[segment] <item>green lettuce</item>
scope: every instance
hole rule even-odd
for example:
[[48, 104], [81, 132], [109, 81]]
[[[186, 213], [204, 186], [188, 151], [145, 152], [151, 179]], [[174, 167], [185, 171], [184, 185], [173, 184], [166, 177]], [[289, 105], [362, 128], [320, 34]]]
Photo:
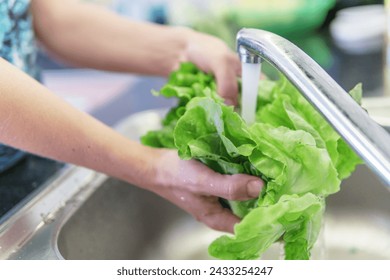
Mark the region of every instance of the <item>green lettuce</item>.
[[[341, 181], [350, 175], [361, 160], [313, 107], [308, 103], [288, 80], [281, 76], [278, 81], [264, 80], [260, 82], [256, 116], [256, 122], [250, 126], [246, 124], [232, 106], [225, 105], [217, 93], [215, 79], [210, 75], [202, 72], [190, 63], [183, 63], [179, 70], [172, 73], [166, 85], [157, 94], [178, 99], [178, 105], [170, 110], [162, 121], [162, 128], [157, 131], [151, 131], [141, 138], [141, 142], [149, 146], [175, 148], [182, 159], [197, 159], [212, 169], [223, 174], [245, 173], [262, 178], [266, 184], [259, 198], [246, 201], [224, 201], [242, 221], [235, 226], [234, 236], [225, 235], [215, 240], [209, 247], [209, 255], [222, 259], [257, 259], [275, 242], [283, 240], [286, 259], [309, 259], [311, 250], [319, 233], [325, 208], [325, 200], [327, 196], [339, 191]], [[360, 103], [361, 93], [361, 84], [351, 91], [351, 95]]]

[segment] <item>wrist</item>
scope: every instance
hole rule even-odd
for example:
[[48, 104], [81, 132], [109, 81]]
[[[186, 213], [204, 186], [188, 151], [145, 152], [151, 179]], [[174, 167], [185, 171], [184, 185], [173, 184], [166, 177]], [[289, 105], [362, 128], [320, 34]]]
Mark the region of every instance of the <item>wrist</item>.
[[116, 177], [136, 186], [145, 189], [153, 191], [154, 188], [159, 185], [158, 173], [159, 173], [158, 163], [160, 158], [163, 151], [162, 149], [157, 149], [142, 145], [137, 142], [125, 151], [118, 154], [119, 160], [113, 160], [119, 163], [118, 168], [118, 173]]
[[190, 28], [182, 26], [173, 26], [175, 27], [171, 27], [173, 36], [176, 40], [177, 42], [176, 47], [177, 45], [177, 54], [176, 59], [172, 63], [171, 71], [176, 70], [179, 68], [180, 63], [185, 62], [192, 61], [192, 56], [191, 54], [193, 46], [194, 39], [197, 35], [199, 33]]

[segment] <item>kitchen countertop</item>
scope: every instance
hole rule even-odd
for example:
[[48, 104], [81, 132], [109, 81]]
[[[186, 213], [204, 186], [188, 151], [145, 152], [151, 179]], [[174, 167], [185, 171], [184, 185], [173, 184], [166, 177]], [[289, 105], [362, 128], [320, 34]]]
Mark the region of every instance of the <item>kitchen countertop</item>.
[[[43, 183], [50, 179], [53, 175], [63, 167], [62, 163], [57, 162], [29, 154], [27, 154], [18, 164], [1, 174], [0, 175], [0, 222], [5, 219], [23, 205], [23, 200], [27, 201], [27, 197], [33, 194], [39, 190]], [[18, 207], [14, 208], [13, 207], [19, 203]]]

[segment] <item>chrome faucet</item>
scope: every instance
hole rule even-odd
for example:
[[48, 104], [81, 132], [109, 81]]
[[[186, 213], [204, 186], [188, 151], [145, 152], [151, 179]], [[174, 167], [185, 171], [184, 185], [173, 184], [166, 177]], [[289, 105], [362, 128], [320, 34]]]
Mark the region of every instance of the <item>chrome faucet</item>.
[[390, 187], [390, 136], [383, 128], [370, 118], [366, 112], [315, 62], [299, 48], [287, 40], [275, 34], [265, 31], [253, 29], [241, 29], [237, 35], [237, 48], [241, 61], [248, 63], [260, 63], [261, 59], [265, 60], [282, 72], [297, 88], [301, 93], [323, 116], [327, 121], [367, 164], [382, 180], [386, 186]]

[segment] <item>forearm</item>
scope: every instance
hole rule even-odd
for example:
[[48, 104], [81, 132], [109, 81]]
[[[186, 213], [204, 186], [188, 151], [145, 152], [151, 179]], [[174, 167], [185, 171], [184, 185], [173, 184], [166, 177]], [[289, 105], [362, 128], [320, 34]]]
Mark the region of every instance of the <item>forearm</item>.
[[185, 60], [186, 41], [185, 37], [189, 30], [132, 21], [123, 18], [101, 7], [91, 4], [77, 1], [49, 0], [32, 0], [32, 10], [34, 17], [34, 25], [39, 39], [48, 49], [61, 58], [80, 66], [114, 71], [133, 72], [156, 75], [166, 75], [176, 67], [180, 61]]
[[156, 151], [149, 148], [127, 139], [88, 115], [74, 108], [61, 100], [44, 87], [5, 61], [0, 58], [0, 142], [40, 155], [61, 161], [68, 162], [100, 171], [112, 176], [146, 187], [144, 182], [139, 182], [139, 178], [153, 178], [154, 173], [151, 162], [156, 158]]

